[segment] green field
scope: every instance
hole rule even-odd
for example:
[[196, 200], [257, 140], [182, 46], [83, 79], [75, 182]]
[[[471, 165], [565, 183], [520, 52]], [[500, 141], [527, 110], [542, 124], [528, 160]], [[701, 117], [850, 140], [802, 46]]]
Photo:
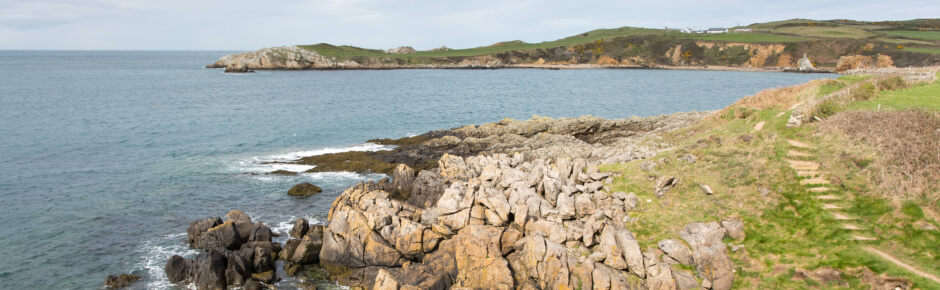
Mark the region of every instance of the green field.
[[910, 48], [905, 48], [906, 51], [910, 51], [914, 52], [932, 54], [940, 54], [940, 48], [928, 48], [912, 47], [908, 47]]
[[875, 34], [863, 29], [849, 26], [835, 27], [811, 27], [807, 26], [805, 27], [787, 27], [776, 29], [775, 33], [789, 34], [807, 37], [832, 38], [842, 38], [859, 39], [874, 36]]
[[908, 89], [893, 91], [885, 91], [879, 92], [877, 97], [873, 100], [862, 102], [857, 102], [850, 105], [849, 109], [865, 109], [872, 110], [880, 108], [883, 110], [895, 110], [915, 108], [922, 108], [940, 111], [940, 82], [933, 82], [935, 83], [919, 85]]
[[895, 36], [917, 39], [930, 40], [940, 40], [940, 31], [878, 31], [878, 33]]

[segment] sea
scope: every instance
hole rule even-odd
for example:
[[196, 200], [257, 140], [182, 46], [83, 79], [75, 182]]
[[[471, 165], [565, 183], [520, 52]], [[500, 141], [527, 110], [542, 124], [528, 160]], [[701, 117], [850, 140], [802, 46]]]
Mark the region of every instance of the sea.
[[[271, 71], [247, 74], [224, 74], [222, 70], [204, 68], [231, 51], [0, 51], [0, 289], [100, 289], [107, 275], [129, 273], [143, 276], [134, 289], [186, 289], [169, 283], [162, 271], [167, 258], [175, 254], [191, 257], [197, 253], [185, 244], [186, 229], [190, 221], [222, 215], [235, 208], [281, 232], [289, 231], [291, 222], [300, 217], [322, 224], [333, 200], [346, 188], [359, 181], [382, 179], [385, 175], [344, 172], [302, 173], [295, 176], [265, 175], [273, 170], [305, 171], [309, 166], [269, 163], [334, 152], [383, 150], [393, 148], [365, 142], [370, 139], [413, 136], [432, 130], [495, 122], [504, 118], [527, 119], [533, 116], [622, 118], [720, 109], [739, 99], [765, 89], [791, 85], [838, 75], [760, 72], [586, 69], [558, 70], [514, 69], [480, 70]], [[303, 199], [286, 196], [287, 189], [303, 181], [323, 187], [323, 193]], [[298, 283], [297, 278], [285, 278], [279, 286], [286, 289]]]

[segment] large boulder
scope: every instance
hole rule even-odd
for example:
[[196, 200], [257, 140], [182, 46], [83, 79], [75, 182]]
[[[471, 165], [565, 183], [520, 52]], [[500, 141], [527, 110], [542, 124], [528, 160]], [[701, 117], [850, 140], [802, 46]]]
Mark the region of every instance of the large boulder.
[[300, 197], [306, 197], [322, 192], [321, 188], [315, 185], [308, 183], [301, 183], [294, 186], [288, 190], [287, 194], [291, 196]]

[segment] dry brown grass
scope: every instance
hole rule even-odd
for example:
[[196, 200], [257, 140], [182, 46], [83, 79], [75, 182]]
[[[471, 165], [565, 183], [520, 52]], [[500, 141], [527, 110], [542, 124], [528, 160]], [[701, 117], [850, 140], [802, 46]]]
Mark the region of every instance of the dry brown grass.
[[885, 197], [897, 199], [917, 199], [926, 200], [935, 211], [940, 199], [940, 139], [940, 116], [935, 112], [920, 110], [900, 111], [854, 111], [837, 114], [820, 123], [819, 129], [825, 133], [840, 133], [852, 141], [871, 146], [878, 154], [881, 160], [873, 160], [879, 166], [874, 166], [874, 183], [878, 185]]
[[794, 86], [764, 90], [754, 95], [748, 96], [717, 112], [710, 117], [713, 119], [719, 119], [723, 116], [727, 115], [730, 111], [739, 108], [747, 108], [759, 110], [773, 109], [786, 110], [806, 99], [813, 97], [818, 93], [820, 86], [829, 82], [831, 80], [814, 80], [803, 84]]

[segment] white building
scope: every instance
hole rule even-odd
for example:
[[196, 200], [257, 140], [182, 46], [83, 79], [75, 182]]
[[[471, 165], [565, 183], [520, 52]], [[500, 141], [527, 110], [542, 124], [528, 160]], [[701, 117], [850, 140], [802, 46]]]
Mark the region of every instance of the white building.
[[728, 33], [728, 29], [726, 28], [710, 28], [704, 32], [707, 33], [714, 34], [721, 33]]

